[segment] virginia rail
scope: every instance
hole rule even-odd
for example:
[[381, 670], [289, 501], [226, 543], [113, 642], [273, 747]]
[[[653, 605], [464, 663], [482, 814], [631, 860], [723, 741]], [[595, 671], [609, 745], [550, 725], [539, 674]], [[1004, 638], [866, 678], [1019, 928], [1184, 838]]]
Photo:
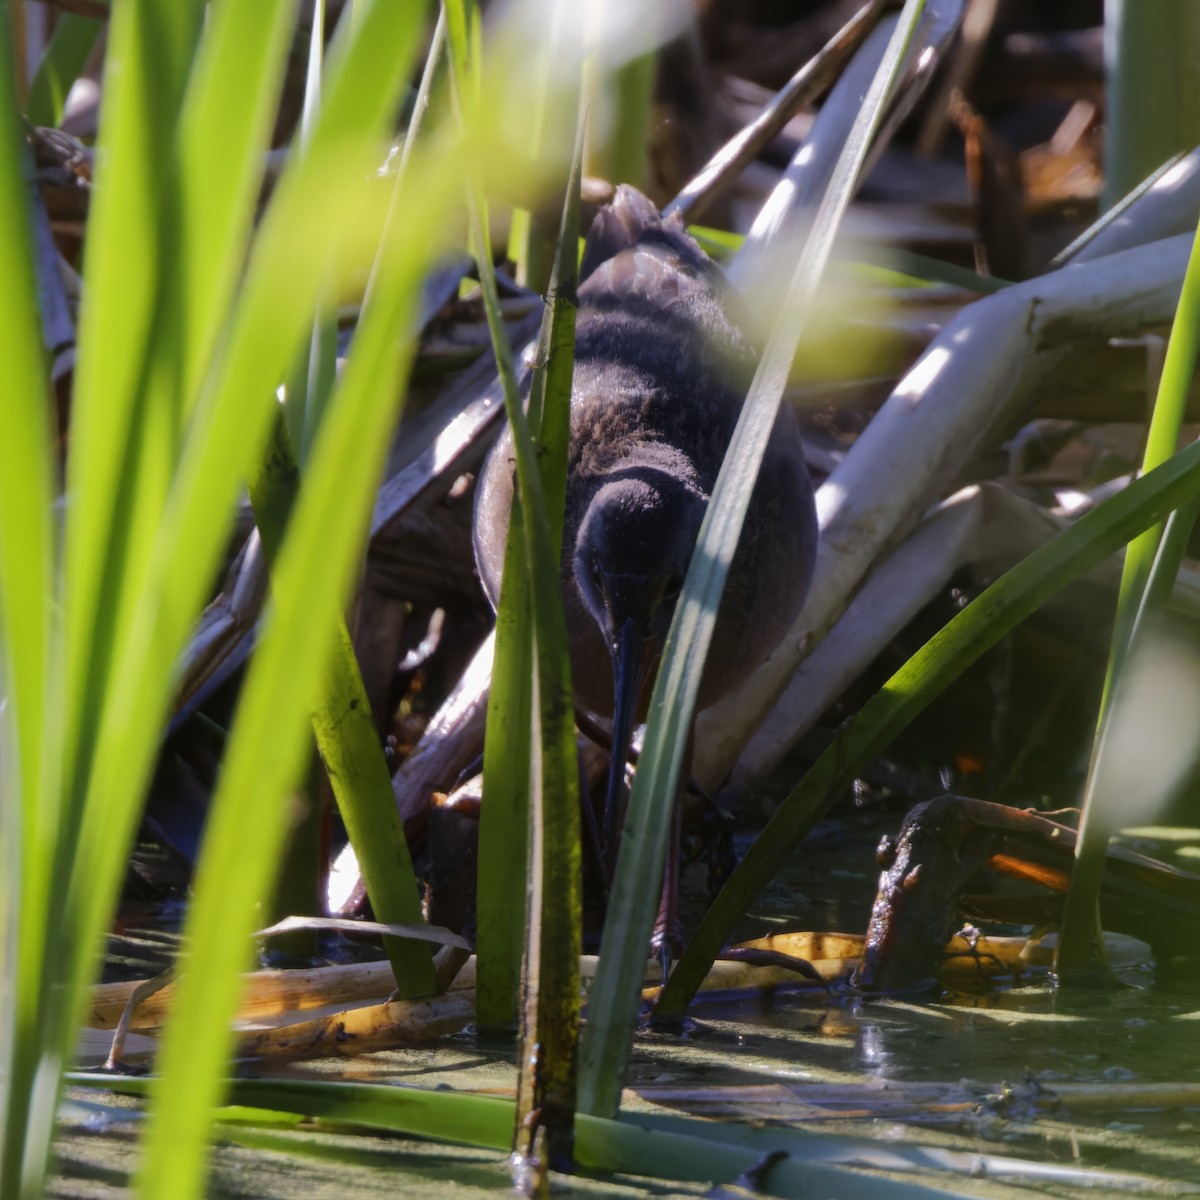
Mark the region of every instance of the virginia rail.
[[[590, 229], [581, 265], [562, 562], [562, 586], [577, 704], [613, 721], [613, 753], [605, 813], [608, 846], [614, 842], [628, 744], [634, 722], [644, 718], [650, 685], [711, 492], [758, 359], [732, 312], [737, 302], [723, 274], [675, 218], [664, 219], [646, 197], [624, 184]], [[794, 621], [806, 596], [815, 557], [817, 530], [813, 495], [794, 413], [784, 404], [777, 418], [730, 572], [702, 682], [698, 705], [706, 707], [742, 681], [766, 658]], [[489, 600], [497, 603], [514, 482], [511, 437], [505, 431], [480, 474], [474, 521], [475, 559]]]

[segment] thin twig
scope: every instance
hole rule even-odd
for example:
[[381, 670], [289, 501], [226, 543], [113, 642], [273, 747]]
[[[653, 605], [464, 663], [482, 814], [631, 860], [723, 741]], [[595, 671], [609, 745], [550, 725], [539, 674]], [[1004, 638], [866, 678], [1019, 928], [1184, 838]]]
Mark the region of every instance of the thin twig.
[[799, 69], [756, 118], [725, 144], [664, 210], [664, 217], [677, 212], [687, 220], [696, 220], [742, 169], [751, 162], [801, 108], [834, 82], [847, 59], [856, 49], [886, 7], [885, 0], [868, 0], [819, 52]]

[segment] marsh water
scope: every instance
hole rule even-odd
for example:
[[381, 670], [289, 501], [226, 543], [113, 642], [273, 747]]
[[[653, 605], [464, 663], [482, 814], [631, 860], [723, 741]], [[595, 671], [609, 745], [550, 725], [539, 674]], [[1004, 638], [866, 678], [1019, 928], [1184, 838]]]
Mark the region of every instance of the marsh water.
[[[845, 988], [738, 997], [698, 1003], [683, 1034], [644, 1033], [635, 1048], [627, 1109], [632, 1114], [681, 1115], [876, 1141], [881, 1149], [931, 1147], [966, 1152], [954, 1170], [932, 1163], [902, 1176], [927, 1188], [970, 1195], [1069, 1194], [1087, 1177], [1095, 1194], [1183, 1194], [1200, 1188], [1200, 987], [1161, 979], [1145, 945], [1117, 938], [1113, 943], [1117, 985], [1085, 994], [1057, 992], [1045, 978], [983, 997], [864, 1001]], [[227, 1128], [215, 1148], [209, 1194], [221, 1197], [347, 1196], [506, 1193], [512, 1184], [503, 1154], [406, 1138], [314, 1128], [268, 1130]], [[758, 929], [863, 930], [875, 882], [874, 844], [900, 817], [886, 808], [845, 813], [823, 825], [761, 900], [751, 922]], [[481, 1043], [469, 1030], [434, 1046], [293, 1064], [288, 1075], [511, 1094], [515, 1081], [513, 1046]], [[53, 1197], [103, 1197], [125, 1195], [136, 1152], [137, 1106], [117, 1096], [71, 1091], [71, 1097], [100, 1107], [68, 1106]], [[559, 1196], [705, 1195], [709, 1186], [655, 1179], [649, 1162], [646, 1176], [558, 1180]], [[171, 949], [173, 933], [125, 928], [113, 943], [112, 975], [144, 974]], [[1181, 1094], [1163, 1104], [1145, 1089], [1148, 1084], [1180, 1084]], [[1071, 1104], [1055, 1103], [1054, 1090], [1074, 1086]], [[168, 905], [158, 916], [178, 916]]]

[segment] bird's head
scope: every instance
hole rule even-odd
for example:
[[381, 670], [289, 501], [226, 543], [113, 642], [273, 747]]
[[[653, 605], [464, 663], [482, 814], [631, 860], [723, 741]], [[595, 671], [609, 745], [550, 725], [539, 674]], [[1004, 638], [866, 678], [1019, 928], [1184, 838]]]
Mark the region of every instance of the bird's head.
[[688, 484], [650, 472], [631, 470], [602, 485], [593, 496], [578, 530], [573, 559], [574, 575], [583, 601], [612, 650], [626, 627], [644, 641], [661, 641], [665, 638], [705, 510], [706, 498]]
[[614, 671], [613, 762], [606, 805], [606, 827], [611, 844], [617, 827], [617, 804], [625, 756], [640, 695], [659, 656], [669, 627], [708, 501], [690, 473], [673, 464], [634, 462], [614, 468], [592, 497], [579, 526], [573, 554], [573, 572], [581, 597], [609, 648]]

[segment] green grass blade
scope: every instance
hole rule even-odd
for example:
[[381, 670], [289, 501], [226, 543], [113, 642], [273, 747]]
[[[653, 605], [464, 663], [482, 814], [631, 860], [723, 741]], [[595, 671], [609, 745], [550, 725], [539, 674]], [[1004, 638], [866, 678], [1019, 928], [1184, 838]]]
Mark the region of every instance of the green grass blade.
[[579, 259], [575, 248], [579, 221], [583, 128], [578, 128], [574, 156], [562, 198], [560, 223], [535, 369], [531, 381], [529, 407], [531, 428], [540, 443], [538, 463], [546, 500], [551, 544], [562, 545], [567, 483], [567, 459], [570, 430], [570, 404], [574, 372], [574, 348]]
[[[397, 925], [423, 924], [419, 890], [385, 759], [350, 636], [343, 619], [338, 616], [326, 684], [313, 708], [311, 719], [318, 748], [363, 875], [376, 920]], [[271, 570], [275, 571], [289, 515], [295, 506], [299, 485], [299, 470], [281, 413], [274, 422], [258, 469], [248, 485], [258, 527]], [[434, 992], [432, 959], [428, 946], [386, 937], [384, 941], [401, 995], [408, 999]]]
[[[484, 792], [487, 800], [481, 813], [479, 883], [477, 891], [478, 1019], [481, 1028], [502, 1031], [516, 1027], [522, 955], [526, 939], [526, 888], [532, 735], [533, 675], [532, 611], [525, 532], [520, 495], [516, 489], [508, 532], [496, 633], [484, 758]], [[550, 349], [567, 331], [559, 310], [557, 324], [549, 308], [543, 324], [539, 361], [550, 361], [549, 372], [538, 371], [534, 383], [535, 393], [546, 387], [559, 396], [570, 396], [570, 357]], [[560, 545], [565, 473], [553, 452], [538, 456], [547, 498], [551, 545]], [[558, 445], [565, 436], [560, 407], [552, 404], [533, 430], [535, 408], [540, 415], [542, 406], [535, 396], [531, 401], [531, 428], [543, 445]], [[544, 383], [547, 375], [565, 371], [569, 374], [564, 384], [560, 377]], [[551, 428], [557, 418], [561, 429]]]
[[0, 993], [6, 997], [0, 1019], [0, 1195], [36, 1194], [46, 1152], [45, 1131], [34, 1128], [34, 1142], [29, 1144], [30, 1097], [40, 1065], [38, 1031], [40, 1012], [38, 989], [28, 983], [41, 977], [54, 865], [54, 847], [59, 813], [44, 770], [50, 713], [51, 598], [55, 551], [51, 512], [54, 481], [50, 397], [31, 248], [33, 240], [24, 158], [26, 148], [17, 115], [10, 14], [0, 3], [0, 281], [0, 329], [4, 330], [4, 385], [0, 392], [0, 619]]
[[167, 230], [175, 228], [164, 165], [169, 159], [192, 52], [204, 7], [201, 0], [157, 0], [153, 3], [119, 3], [109, 21], [100, 140], [85, 252], [86, 300], [80, 311], [77, 364], [74, 379], [68, 513], [65, 554], [65, 659], [64, 770], [73, 822], [81, 801], [117, 635], [114, 627], [126, 599], [139, 591], [177, 447], [177, 412], [172, 405], [147, 411], [142, 402], [144, 372], [156, 359], [148, 349], [165, 268]]
[[[874, 287], [916, 288], [940, 285], [959, 287], [981, 294], [991, 294], [1013, 285], [1008, 281], [986, 275], [931, 257], [903, 249], [889, 247], [872, 254], [864, 250], [866, 261], [847, 264], [847, 269], [864, 283]], [[688, 225], [688, 231], [713, 258], [722, 260], [736, 253], [745, 242], [745, 235], [706, 226]]]
[[[1097, 802], [1103, 771], [1102, 761], [1113, 691], [1118, 686], [1122, 665], [1131, 648], [1133, 628], [1159, 547], [1161, 528], [1156, 524], [1135, 538], [1126, 549], [1104, 692], [1085, 793], [1070, 887], [1067, 896], [1055, 967], [1061, 979], [1090, 975], [1098, 945], [1096, 919], [1107, 844], [1121, 814]], [[1143, 473], [1150, 472], [1170, 458], [1178, 444], [1200, 348], [1200, 232], [1194, 240], [1169, 340], [1143, 459]]]
[[1131, 640], [1136, 640], [1147, 621], [1163, 611], [1169, 602], [1200, 511], [1200, 505], [1192, 504], [1175, 510], [1168, 517], [1132, 629]]
[[[330, 279], [328, 257], [333, 237], [346, 249], [344, 235], [331, 233], [322, 217], [307, 206], [336, 205], [365, 243], [343, 265], [347, 273], [364, 269], [371, 259], [370, 235], [381, 227], [383, 197], [371, 195], [364, 179], [371, 156], [334, 156], [325, 162], [328, 172], [308, 170], [306, 195], [269, 212], [255, 245], [225, 350], [197, 407], [197, 415], [159, 532], [146, 587], [135, 608], [131, 635], [123, 646], [98, 742], [74, 871], [68, 885], [64, 936], [73, 944], [97, 947], [115, 901], [141, 796], [147, 784], [170, 701], [175, 664], [214, 573], [231, 521], [239, 481], [252, 472], [255, 449], [277, 408], [273, 390], [310, 330], [315, 303]], [[74, 986], [82, 990], [89, 964], [80, 964]]]
[[[579, 826], [579, 786], [569, 653], [560, 586], [561, 535], [554, 541], [542, 473], [545, 468], [560, 474], [565, 495], [566, 417], [558, 414], [559, 443], [540, 456], [556, 464], [548, 469], [540, 461], [522, 404], [500, 309], [488, 235], [486, 201], [477, 175], [471, 179], [470, 213], [472, 246], [476, 258], [493, 347], [504, 388], [505, 411], [511, 427], [529, 580], [535, 666], [531, 750], [533, 844], [542, 850], [531, 896], [525, 977], [524, 1057], [536, 1054], [536, 1081], [523, 1097], [535, 1119], [518, 1124], [516, 1148], [528, 1154], [542, 1129], [549, 1135], [552, 1160], [569, 1159], [575, 1084], [575, 1055], [579, 1018], [579, 974], [581, 892]], [[446, 4], [453, 91], [460, 115], [477, 111], [482, 103], [480, 55], [469, 53], [469, 20], [462, 0], [451, 0]], [[572, 236], [562, 253], [575, 249]]]
[[648, 172], [650, 135], [655, 85], [658, 67], [658, 55], [656, 47], [652, 52], [636, 56], [620, 66], [605, 80], [598, 73], [593, 77], [597, 94], [589, 95], [589, 108], [606, 112], [601, 131], [594, 128], [588, 151], [587, 173], [615, 184], [628, 183], [644, 189]]
[[[25, 1032], [19, 1055], [39, 1055], [35, 1078], [12, 1083], [14, 1101], [28, 1106], [27, 1189], [36, 1192], [52, 1133], [61, 1065], [73, 1039], [73, 1018], [99, 939], [74, 939], [66, 931], [67, 881], [80, 843], [84, 795], [113, 658], [122, 600], [138, 593], [177, 444], [177, 412], [170, 405], [146, 411], [142, 387], [158, 294], [164, 276], [163, 249], [173, 224], [168, 172], [163, 171], [203, 7], [199, 0], [119, 5], [110, 21], [104, 109], [84, 261], [89, 283], [80, 318], [77, 365], [74, 378], [69, 486], [66, 505], [63, 648], [54, 657], [64, 676], [47, 733], [62, 745], [45, 758], [56, 779], [48, 787], [45, 819], [54, 833], [54, 886], [45, 900], [42, 971], [21, 980], [21, 992], [36, 1009], [36, 1028]], [[133, 807], [120, 787], [104, 797], [107, 810]]]
[[[531, 865], [530, 918], [526, 946], [527, 971], [515, 1134], [516, 1150], [530, 1157], [538, 1154], [538, 1126], [548, 1129], [550, 1160], [562, 1169], [570, 1166], [576, 1082], [576, 1055], [580, 1015], [579, 955], [581, 950], [582, 904], [579, 778], [564, 626], [561, 643], [549, 640], [537, 609], [534, 635], [537, 673], [534, 766], [544, 777], [535, 794], [533, 847], [542, 853]], [[530, 413], [536, 424], [539, 450], [537, 463], [545, 497], [551, 551], [562, 546], [573, 374], [578, 258], [576, 253], [584, 131], [581, 121], [562, 206], [562, 217], [530, 398]], [[561, 693], [547, 698], [546, 679], [558, 669]], [[547, 582], [560, 595], [557, 569]]]
[[[234, 1043], [229, 1024], [235, 1010], [256, 910], [269, 886], [286, 823], [288, 789], [299, 781], [307, 732], [305, 718], [324, 679], [338, 619], [368, 527], [373, 497], [382, 469], [402, 376], [412, 359], [420, 283], [441, 238], [457, 187], [459, 158], [443, 151], [431, 161], [410, 165], [410, 186], [406, 185], [405, 226], [391, 231], [388, 270], [378, 273], [342, 381], [318, 438], [274, 576], [275, 605], [245, 684], [205, 842], [187, 929], [192, 968], [185, 973], [160, 1054], [161, 1072], [139, 1185], [144, 1195], [183, 1197], [199, 1194], [209, 1122], [223, 1086], [224, 1065]], [[262, 849], [247, 861], [246, 842]]]
[[1131, 0], [1108, 0], [1104, 8], [1106, 97], [1104, 207], [1111, 206], [1174, 153], [1191, 149], [1200, 137], [1200, 105], [1190, 86], [1195, 57], [1200, 51], [1200, 10], [1187, 0], [1165, 0], [1149, 5]]
[[213, 6], [181, 114], [178, 157], [181, 222], [179, 269], [188, 287], [168, 294], [179, 314], [182, 361], [176, 386], [181, 389], [186, 411], [190, 411], [216, 345], [245, 262], [245, 250], [261, 185], [264, 150], [268, 146], [298, 0], [256, 0], [255, 4], [224, 3]]
[[[688, 1183], [731, 1183], [763, 1165], [766, 1156], [776, 1159], [763, 1174], [762, 1188], [774, 1197], [838, 1196], [839, 1200], [873, 1200], [877, 1197], [949, 1200], [951, 1194], [914, 1181], [896, 1180], [817, 1161], [823, 1139], [809, 1136], [811, 1156], [793, 1158], [785, 1151], [797, 1141], [796, 1133], [779, 1131], [777, 1156], [769, 1139], [738, 1125], [722, 1125], [719, 1137], [711, 1137], [713, 1122], [676, 1118], [668, 1130], [627, 1116], [618, 1121], [580, 1116], [577, 1140], [579, 1164], [590, 1171]], [[515, 1105], [511, 1100], [462, 1092], [369, 1084], [239, 1079], [229, 1082], [230, 1097], [239, 1106], [224, 1113], [240, 1126], [249, 1119], [273, 1129], [299, 1116], [504, 1151]], [[76, 1073], [71, 1082], [132, 1095], [145, 1095], [147, 1080]]]
[[[42, 995], [48, 1026], [57, 1030], [63, 1053], [122, 876], [129, 843], [169, 701], [174, 665], [214, 572], [232, 517], [239, 481], [249, 474], [254, 450], [275, 409], [274, 390], [310, 326], [319, 294], [360, 276], [374, 254], [385, 206], [371, 178], [419, 31], [419, 11], [378, 2], [360, 23], [364, 36], [343, 49], [335, 124], [319, 123], [326, 133], [320, 148], [287, 167], [260, 227], [223, 346], [197, 405], [163, 519], [155, 532], [153, 555], [124, 627], [130, 632], [118, 649], [118, 669], [109, 672], [100, 731], [82, 741], [96, 753], [86, 780], [87, 800], [72, 873], [67, 883], [58, 945], [75, 948], [79, 956], [64, 969], [71, 984]], [[346, 227], [331, 230], [325, 213], [336, 207]], [[361, 121], [351, 120], [354, 95], [362, 99]], [[104, 306], [104, 289], [88, 292], [93, 305]], [[121, 307], [120, 292], [106, 307]], [[99, 710], [99, 695], [86, 697]]]
[[[299, 462], [305, 462], [326, 405], [336, 383], [337, 329], [336, 317], [315, 322], [307, 351], [302, 353], [286, 389], [286, 414], [292, 443], [297, 449]], [[325, 2], [320, 0], [313, 6], [304, 99], [300, 127], [300, 141], [307, 141], [319, 103], [323, 68], [325, 36]]]
[[610, 1116], [616, 1112], [638, 1009], [645, 955], [658, 905], [671, 816], [702, 672], [728, 570], [787, 379], [795, 349], [816, 299], [816, 290], [922, 6], [921, 0], [908, 0], [817, 213], [795, 271], [784, 308], [768, 342], [718, 477], [670, 630], [650, 704], [646, 734], [636, 776], [601, 947], [600, 965], [589, 1003], [589, 1019], [583, 1038], [579, 1109], [593, 1115]]
[[[535, 212], [525, 209], [515, 209], [510, 220], [507, 257], [514, 263], [516, 281], [544, 295], [549, 284], [557, 252], [558, 224], [548, 210]], [[544, 157], [552, 137], [551, 128], [562, 116], [557, 104], [551, 102], [551, 80], [557, 54], [563, 42], [563, 20], [566, 12], [562, 6], [553, 6], [548, 13], [548, 29], [536, 60], [534, 90], [527, 148], [534, 161]]]
[[[193, 416], [191, 433], [158, 535], [148, 583], [134, 608], [133, 635], [123, 647], [90, 784], [92, 798], [80, 851], [83, 861], [72, 882], [71, 917], [93, 942], [105, 919], [100, 910], [111, 904], [131, 827], [113, 808], [112, 795], [139, 795], [150, 766], [171, 685], [169, 665], [175, 661], [222, 550], [240, 480], [250, 475], [255, 453], [275, 410], [274, 390], [308, 333], [317, 301], [328, 287], [356, 277], [373, 258], [386, 200], [369, 181], [383, 127], [380, 96], [396, 99], [418, 31], [418, 17], [407, 7], [377, 3], [362, 21], [367, 46], [346, 57], [345, 92], [362, 91], [365, 121], [352, 137], [344, 110], [337, 134], [286, 170], [258, 233], [224, 345]], [[324, 215], [329, 209], [338, 209], [346, 225], [333, 232]], [[139, 713], [141, 724], [130, 730], [122, 714]], [[394, 56], [379, 54], [380, 39], [391, 44]], [[384, 74], [372, 76], [366, 68], [372, 64]]]
[[[297, 479], [297, 463], [304, 463], [336, 381], [337, 317], [315, 319], [307, 346], [302, 348], [284, 386], [286, 431], [280, 430], [278, 420], [273, 427], [274, 442], [287, 451], [278, 457], [270, 451], [264, 456], [258, 490], [285, 493], [282, 498], [289, 512]], [[324, 765], [313, 760], [305, 778], [303, 812], [290, 833], [272, 899], [272, 914], [279, 917], [323, 911], [322, 883], [326, 785], [328, 778]], [[308, 140], [320, 103], [326, 36], [326, 0], [316, 0], [311, 7], [305, 83], [298, 133], [292, 144], [297, 148]], [[312, 959], [319, 949], [315, 930], [299, 930], [285, 936], [280, 947], [286, 954]], [[262, 494], [255, 502], [252, 485], [252, 500], [261, 531]], [[327, 297], [318, 307], [327, 309]], [[335, 650], [335, 663], [342, 650]]]
[[865, 704], [856, 718], [842, 730], [776, 812], [713, 903], [663, 991], [654, 1015], [671, 1020], [681, 1016], [735, 923], [864, 764], [882, 751], [945, 687], [1052, 596], [1126, 544], [1132, 538], [1200, 494], [1200, 443], [1194, 444], [1101, 505], [1001, 577], [930, 640]]
[[521, 966], [526, 931], [529, 800], [531, 788], [533, 623], [519, 493], [515, 493], [504, 560], [503, 583], [497, 610], [491, 684], [488, 700], [483, 767], [484, 802], [480, 815], [478, 885], [476, 902], [477, 952], [477, 1021], [480, 1029], [495, 1036], [517, 1029]]
[[[1200, 348], [1200, 240], [1199, 235], [1193, 244], [1168, 345], [1148, 432], [1141, 469], [1143, 474], [1166, 462], [1176, 451], [1186, 414], [1189, 390]], [[1129, 631], [1157, 550], [1161, 529], [1156, 525], [1132, 541], [1126, 552], [1118, 600], [1118, 611], [1106, 683], [1106, 696], [1119, 673], [1121, 661], [1128, 647]]]
[[[514, 512], [509, 524], [503, 574], [504, 583], [498, 611], [484, 758], [484, 790], [488, 800], [481, 813], [479, 875], [477, 894], [478, 1018], [481, 1029], [512, 1030], [517, 1023], [521, 962], [526, 940], [526, 890], [532, 733], [533, 677], [532, 612], [523, 517], [519, 492], [514, 490]], [[537, 460], [545, 493], [551, 546], [561, 545], [566, 482], [566, 452], [573, 359], [574, 305], [569, 303], [577, 268], [574, 232], [567, 241], [571, 251], [564, 259], [561, 238], [547, 271], [555, 276], [544, 315], [529, 403], [529, 429], [542, 448]], [[564, 219], [578, 227], [577, 180], [568, 181], [563, 204]], [[540, 152], [546, 150], [544, 115], [538, 119]], [[545, 90], [538, 97], [543, 109], [551, 106]], [[549, 62], [544, 63], [543, 84], [548, 84]], [[568, 107], [555, 97], [555, 110]]]
[[2, 701], [8, 800], [0, 808], [17, 819], [16, 838], [6, 846], [21, 845], [23, 826], [35, 861], [43, 859], [48, 838], [53, 836], [53, 813], [38, 811], [43, 799], [42, 759], [49, 683], [50, 611], [54, 550], [51, 510], [54, 482], [50, 395], [31, 250], [32, 238], [23, 135], [17, 122], [8, 17], [0, 11], [0, 208], [0, 326], [5, 332], [5, 385], [0, 391], [0, 425], [3, 429], [0, 485], [0, 667], [3, 671]]
[[993, 294], [1011, 286], [1011, 282], [994, 276], [984, 275], [966, 268], [908, 250], [890, 247], [880, 253], [877, 260], [878, 265], [927, 284], [938, 284], [962, 288], [983, 295]]

